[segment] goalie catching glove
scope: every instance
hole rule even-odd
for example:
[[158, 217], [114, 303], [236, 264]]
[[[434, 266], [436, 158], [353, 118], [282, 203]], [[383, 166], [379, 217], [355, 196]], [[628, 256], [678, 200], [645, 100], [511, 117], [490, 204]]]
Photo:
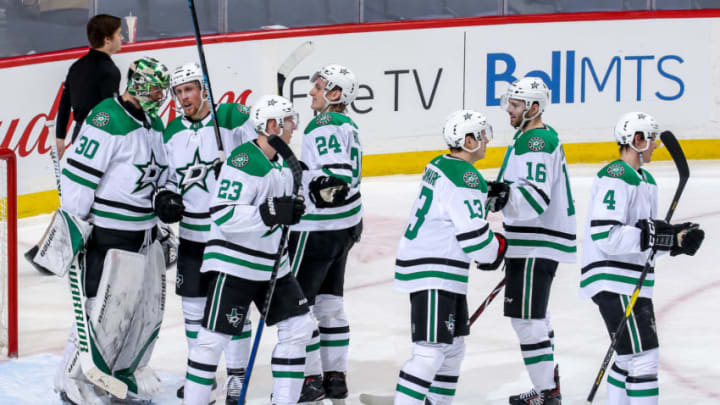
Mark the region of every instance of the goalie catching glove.
[[643, 251], [654, 246], [657, 250], [666, 251], [670, 251], [671, 256], [675, 256], [679, 254], [686, 254], [691, 256], [695, 254], [701, 245], [704, 238], [704, 231], [700, 229], [698, 224], [688, 222], [681, 224], [672, 225], [662, 220], [652, 220], [644, 219], [639, 221], [634, 225], [640, 229], [641, 233], [640, 244]]
[[183, 215], [184, 207], [182, 196], [167, 189], [161, 188], [155, 195], [153, 201], [154, 210], [160, 220], [165, 223], [172, 223], [180, 221]]
[[298, 223], [305, 211], [305, 205], [302, 197], [295, 198], [290, 196], [284, 196], [282, 197], [268, 198], [267, 201], [260, 205], [259, 209], [262, 220], [266, 225], [271, 227], [277, 225], [293, 225]]
[[476, 263], [479, 270], [489, 271], [496, 270], [502, 262], [505, 256], [508, 246], [506, 238], [502, 234], [494, 233], [494, 235], [497, 240], [499, 245], [496, 259], [491, 263]]
[[343, 180], [333, 176], [320, 176], [312, 179], [308, 186], [309, 192], [309, 196], [314, 205], [319, 208], [337, 207], [343, 204], [349, 191], [349, 185]]

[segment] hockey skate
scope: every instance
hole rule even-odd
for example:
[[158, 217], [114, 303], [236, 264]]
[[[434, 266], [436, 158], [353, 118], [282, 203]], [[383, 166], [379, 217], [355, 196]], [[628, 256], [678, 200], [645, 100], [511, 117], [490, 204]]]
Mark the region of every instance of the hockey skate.
[[324, 373], [323, 384], [325, 392], [325, 398], [330, 399], [333, 405], [341, 405], [345, 404], [345, 399], [348, 395], [348, 390], [346, 382], [346, 376], [344, 372], [332, 371]]
[[238, 398], [239, 398], [244, 380], [244, 368], [242, 374], [236, 375], [228, 375], [225, 385], [226, 391], [226, 405], [238, 405]]
[[[213, 383], [211, 396], [211, 400], [208, 405], [211, 405], [215, 403], [215, 397], [217, 386], [216, 380], [214, 380]], [[184, 383], [177, 389], [176, 394], [177, 398], [182, 399], [184, 399]]]
[[325, 391], [323, 385], [323, 379], [321, 375], [305, 376], [305, 378], [300, 397], [298, 402], [302, 404], [321, 404], [323, 399], [325, 398]]
[[91, 383], [73, 378], [66, 377], [62, 379], [61, 385], [59, 387], [56, 383], [55, 391], [58, 392], [62, 403], [68, 405], [105, 405], [110, 404], [110, 400], [106, 394], [98, 389]]
[[[531, 390], [521, 394], [515, 395], [509, 397], [509, 404], [514, 405], [541, 404], [544, 402], [532, 402], [539, 400], [540, 396], [536, 390], [533, 387]], [[556, 365], [554, 371], [554, 376], [555, 388], [551, 390], [548, 390], [553, 397], [556, 397], [558, 401], [557, 404], [560, 404], [561, 395], [560, 392], [559, 369], [558, 365]]]

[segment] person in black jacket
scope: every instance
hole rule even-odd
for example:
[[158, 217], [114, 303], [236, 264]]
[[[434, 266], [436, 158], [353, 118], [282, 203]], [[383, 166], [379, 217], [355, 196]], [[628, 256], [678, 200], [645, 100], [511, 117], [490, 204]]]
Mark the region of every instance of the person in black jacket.
[[75, 124], [71, 140], [74, 141], [84, 120], [91, 109], [101, 101], [118, 93], [121, 78], [119, 70], [112, 60], [110, 56], [120, 50], [124, 38], [121, 32], [121, 19], [112, 15], [98, 14], [90, 19], [87, 24], [87, 35], [91, 48], [87, 54], [78, 60], [70, 67], [65, 82], [59, 106], [56, 129], [56, 141], [59, 159], [64, 155], [65, 141], [70, 113], [72, 107]]

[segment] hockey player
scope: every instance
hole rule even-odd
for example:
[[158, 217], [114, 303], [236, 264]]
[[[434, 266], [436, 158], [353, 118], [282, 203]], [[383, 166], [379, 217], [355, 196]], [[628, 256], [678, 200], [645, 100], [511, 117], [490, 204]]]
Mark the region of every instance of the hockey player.
[[[185, 403], [192, 405], [208, 404], [212, 385], [221, 352], [231, 338], [240, 333], [250, 305], [253, 301], [261, 314], [281, 235], [280, 226], [297, 224], [305, 209], [302, 199], [291, 196], [293, 177], [287, 166], [268, 142], [268, 135], [280, 135], [287, 144], [298, 123], [298, 115], [289, 101], [279, 96], [264, 96], [254, 103], [250, 115], [259, 137], [236, 148], [223, 166], [216, 184], [210, 206], [211, 228], [203, 257], [202, 272], [213, 274], [201, 327], [195, 346], [191, 349], [185, 386]], [[303, 382], [303, 372], [305, 365], [305, 347], [309, 342], [315, 327], [305, 298], [297, 282], [291, 273], [287, 254], [283, 252], [266, 323], [278, 326], [278, 342], [273, 352], [271, 366], [273, 375], [272, 404], [293, 404], [298, 402]]]
[[307, 350], [306, 377], [300, 402], [319, 401], [325, 397], [340, 402], [349, 395], [346, 380], [349, 339], [349, 325], [343, 306], [344, 277], [348, 253], [360, 236], [362, 229], [362, 204], [360, 192], [362, 150], [357, 126], [347, 114], [347, 109], [358, 94], [358, 82], [351, 70], [339, 65], [329, 65], [322, 68], [311, 77], [311, 108], [319, 114], [306, 126], [302, 144], [302, 161], [308, 167], [303, 173], [303, 188], [308, 209], [300, 223], [294, 226], [290, 241], [290, 251], [293, 259], [292, 270], [304, 292], [319, 327], [313, 334], [313, 339]]
[[157, 219], [167, 223], [177, 222], [181, 217], [183, 209], [181, 196], [164, 188], [167, 178], [167, 158], [162, 142], [163, 125], [156, 113], [165, 98], [169, 77], [166, 67], [153, 58], [145, 57], [133, 62], [129, 68], [127, 90], [119, 97], [105, 99], [90, 112], [68, 157], [67, 164], [62, 173], [62, 208], [66, 213], [94, 225], [84, 256], [78, 259], [80, 276], [76, 278], [72, 270], [70, 280], [76, 312], [85, 297], [84, 314], [77, 318], [55, 385], [63, 400], [72, 404], [109, 404], [109, 398], [88, 383], [78, 365], [79, 348], [86, 338], [85, 321], [89, 322], [93, 332], [91, 341], [94, 363], [127, 384], [131, 393], [145, 400], [160, 387], [160, 381], [147, 366], [162, 318], [165, 265], [154, 260]]
[[[630, 299], [653, 246], [660, 252], [670, 252], [671, 257], [680, 254], [694, 255], [703, 241], [704, 233], [696, 223], [687, 223], [672, 225], [659, 218], [657, 204], [658, 192], [655, 180], [642, 166], [650, 162], [657, 145], [658, 125], [653, 117], [640, 111], [624, 114], [614, 127], [614, 135], [620, 147], [620, 158], [608, 164], [599, 171], [593, 183], [583, 246], [582, 261], [581, 296], [592, 299], [596, 304], [611, 336], [623, 321]], [[655, 274], [651, 266], [628, 321], [628, 327], [617, 343], [615, 361], [608, 373], [607, 404], [618, 405], [658, 404], [658, 339], [652, 297]]]
[[[187, 63], [174, 70], [171, 75], [170, 88], [178, 111], [182, 114], [169, 123], [164, 134], [165, 145], [169, 160], [169, 187], [183, 196], [185, 210], [179, 224], [180, 236], [176, 282], [176, 293], [182, 297], [182, 305], [189, 351], [194, 346], [203, 315], [211, 273], [200, 273], [204, 248], [209, 236], [211, 223], [209, 208], [211, 194], [215, 189], [215, 177], [213, 165], [219, 168], [219, 154], [213, 126], [209, 103], [200, 66], [196, 63]], [[242, 104], [227, 103], [217, 106], [217, 123], [225, 150], [231, 151], [241, 144], [255, 139], [257, 135], [249, 118], [250, 109]], [[231, 339], [225, 349], [228, 378], [226, 382], [226, 402], [236, 405], [248, 359], [251, 329], [250, 320], [246, 317], [243, 330]], [[183, 398], [183, 386], [176, 393], [179, 398]]]
[[526, 77], [511, 84], [502, 99], [503, 108], [508, 112], [511, 125], [517, 130], [505, 156], [499, 182], [489, 182], [489, 207], [491, 211], [503, 211], [504, 227], [509, 247], [506, 258], [505, 316], [511, 318], [511, 323], [518, 337], [523, 360], [533, 385], [531, 391], [509, 397], [510, 404], [560, 404], [561, 399], [558, 373], [554, 367], [554, 335], [547, 310], [552, 282], [559, 262], [576, 263], [576, 230], [575, 213], [563, 148], [555, 129], [542, 122], [542, 115], [549, 100], [549, 89], [541, 79]]
[[481, 270], [495, 270], [501, 263], [507, 248], [506, 240], [502, 235], [493, 233], [485, 219], [487, 185], [481, 174], [473, 167], [473, 163], [484, 157], [487, 143], [492, 139], [492, 129], [482, 114], [469, 110], [461, 110], [449, 115], [443, 129], [443, 137], [451, 153], [436, 157], [426, 165], [419, 192], [404, 235], [400, 242], [396, 260], [394, 290], [410, 293], [413, 351], [412, 358], [405, 363], [400, 371], [394, 401], [395, 405], [450, 404], [454, 396], [465, 351], [464, 337], [470, 333], [466, 295], [470, 261], [476, 261]]

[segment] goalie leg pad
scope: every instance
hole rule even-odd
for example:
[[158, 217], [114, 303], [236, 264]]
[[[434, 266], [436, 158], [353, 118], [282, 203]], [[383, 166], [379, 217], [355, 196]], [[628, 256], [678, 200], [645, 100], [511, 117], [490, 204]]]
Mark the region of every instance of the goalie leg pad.
[[554, 375], [554, 357], [547, 324], [545, 319], [527, 319], [511, 318], [512, 325], [519, 339], [522, 356], [527, 370], [534, 387], [537, 392], [549, 389], [555, 388]]
[[415, 342], [413, 346], [413, 357], [405, 363], [400, 371], [394, 399], [394, 403], [398, 405], [416, 405], [423, 404], [435, 376], [445, 361], [445, 348], [450, 345], [439, 343]]
[[166, 289], [165, 274], [165, 261], [163, 251], [160, 242], [156, 241], [148, 247], [143, 257], [144, 261], [144, 271], [139, 279], [143, 280], [138, 290], [136, 280], [135, 285], [139, 292], [125, 342], [119, 353], [113, 368], [115, 375], [122, 380], [127, 382], [129, 391], [138, 395], [142, 398], [148, 398], [162, 387], [158, 380], [151, 371], [145, 370], [151, 356], [160, 328], [164, 311]]
[[304, 380], [306, 346], [310, 342], [312, 334], [316, 324], [309, 313], [291, 317], [278, 323], [278, 342], [273, 351], [271, 365], [273, 376], [273, 404], [296, 404], [301, 392]]
[[334, 295], [325, 294], [321, 294], [316, 297], [314, 309], [314, 314], [318, 321], [320, 336], [320, 354], [322, 362], [322, 367], [324, 371], [339, 371], [343, 372], [347, 371], [347, 362], [350, 334], [350, 330], [349, 325], [343, 304], [343, 297]]
[[39, 243], [39, 248], [36, 254], [30, 260], [32, 265], [43, 270], [51, 272], [61, 277], [65, 275], [70, 268], [77, 254], [85, 245], [92, 230], [92, 225], [68, 213], [59, 207], [53, 216], [47, 231]]
[[453, 400], [458, 382], [461, 364], [465, 354], [465, 345], [463, 337], [456, 337], [452, 345], [447, 345], [443, 348], [444, 354], [444, 361], [434, 377], [430, 388], [427, 397], [432, 405], [450, 405]]

